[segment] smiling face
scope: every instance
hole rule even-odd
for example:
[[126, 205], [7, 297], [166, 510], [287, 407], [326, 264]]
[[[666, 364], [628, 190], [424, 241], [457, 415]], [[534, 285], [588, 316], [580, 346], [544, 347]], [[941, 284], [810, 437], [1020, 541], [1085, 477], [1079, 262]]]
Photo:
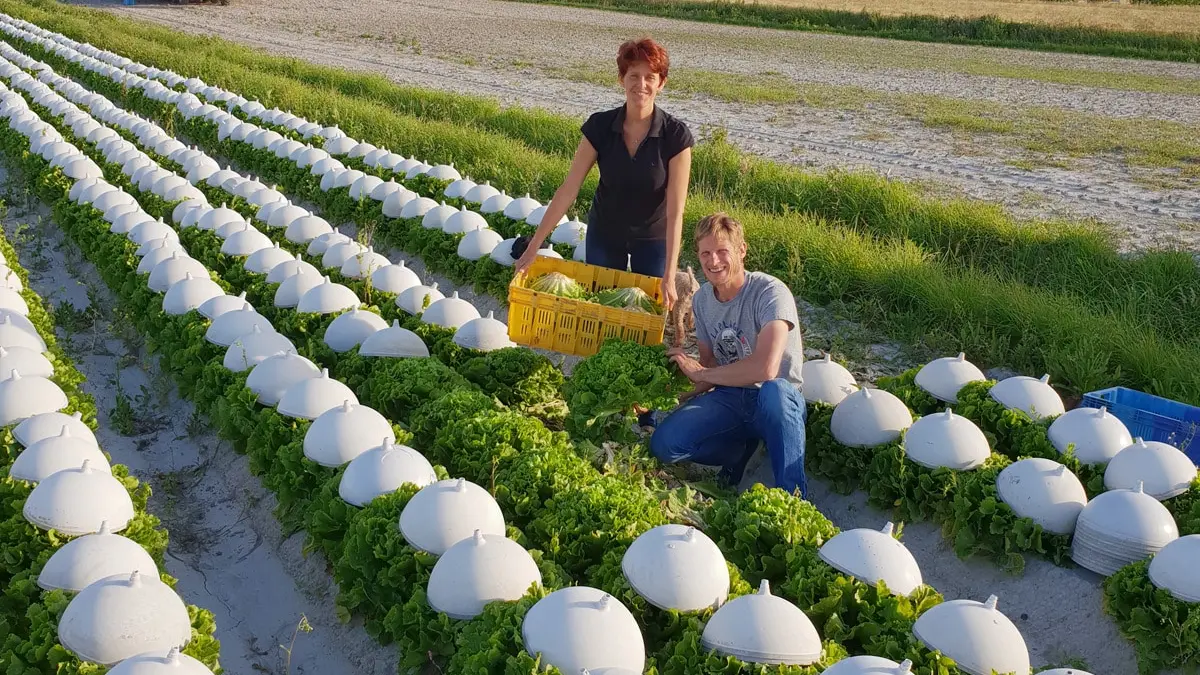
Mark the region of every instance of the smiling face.
[[649, 63], [639, 61], [630, 65], [621, 80], [621, 84], [625, 91], [627, 102], [638, 107], [648, 106], [654, 103], [656, 96], [662, 90], [666, 80], [653, 70]]
[[724, 232], [715, 232], [700, 239], [697, 243], [699, 260], [705, 277], [715, 287], [723, 287], [740, 280], [744, 271], [744, 261], [747, 249], [744, 241], [733, 242]]

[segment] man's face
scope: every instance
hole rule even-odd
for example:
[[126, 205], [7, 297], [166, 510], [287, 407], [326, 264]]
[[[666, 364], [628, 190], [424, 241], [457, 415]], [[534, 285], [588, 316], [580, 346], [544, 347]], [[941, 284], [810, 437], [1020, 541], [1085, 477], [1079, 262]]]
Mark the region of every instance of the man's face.
[[744, 268], [744, 258], [746, 254], [746, 246], [744, 242], [735, 244], [722, 234], [714, 234], [703, 238], [698, 243], [698, 254], [705, 277], [715, 286], [721, 286], [740, 275]]

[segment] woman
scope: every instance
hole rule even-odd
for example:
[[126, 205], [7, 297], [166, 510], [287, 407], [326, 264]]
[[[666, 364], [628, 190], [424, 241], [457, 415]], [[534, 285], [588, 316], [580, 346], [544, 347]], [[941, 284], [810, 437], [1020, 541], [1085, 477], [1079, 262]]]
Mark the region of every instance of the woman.
[[583, 134], [568, 174], [548, 206], [540, 224], [515, 265], [517, 272], [526, 268], [536, 259], [537, 251], [573, 204], [582, 184], [594, 163], [599, 165], [600, 178], [590, 213], [585, 243], [586, 263], [662, 278], [662, 299], [668, 311], [676, 298], [675, 281], [694, 137], [686, 125], [654, 104], [667, 80], [669, 61], [665, 48], [649, 38], [622, 44], [617, 59], [619, 78], [627, 99], [621, 107], [593, 114], [580, 128]]

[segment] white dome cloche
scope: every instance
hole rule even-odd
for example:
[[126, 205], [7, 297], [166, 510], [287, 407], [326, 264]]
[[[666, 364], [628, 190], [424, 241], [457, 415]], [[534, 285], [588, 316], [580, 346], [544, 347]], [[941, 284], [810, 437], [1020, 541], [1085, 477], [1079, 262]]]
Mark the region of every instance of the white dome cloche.
[[912, 663], [909, 659], [899, 663], [886, 658], [868, 655], [858, 655], [837, 661], [828, 668], [824, 670], [823, 675], [909, 675], [912, 671]]
[[820, 558], [832, 567], [869, 585], [883, 581], [894, 595], [907, 596], [923, 584], [923, 578], [917, 562], [909, 550], [893, 536], [894, 528], [893, 523], [889, 522], [880, 530], [857, 528], [840, 532], [823, 545], [818, 552]]
[[416, 197], [418, 198], [408, 200], [402, 207], [398, 218], [407, 219], [423, 218], [430, 211], [438, 207], [438, 203], [427, 197]]
[[359, 355], [366, 357], [418, 358], [425, 358], [431, 356], [428, 348], [417, 334], [401, 326], [398, 320], [393, 320], [392, 325], [369, 336], [363, 341], [359, 349]]
[[306, 249], [306, 253], [311, 256], [323, 256], [326, 251], [332, 246], [344, 242], [351, 241], [350, 237], [334, 229], [318, 236], [310, 240]]
[[425, 490], [436, 481], [435, 471], [426, 458], [413, 448], [395, 443], [385, 438], [382, 443], [359, 454], [351, 460], [339, 484], [339, 496], [348, 503], [357, 506], [364, 506], [377, 497], [395, 491], [408, 482]]
[[443, 230], [446, 220], [458, 212], [454, 207], [447, 205], [444, 201], [441, 204], [425, 212], [422, 218], [421, 224], [424, 229], [432, 229]]
[[351, 461], [359, 455], [388, 441], [394, 443], [396, 439], [391, 423], [377, 411], [365, 405], [353, 404], [347, 399], [339, 406], [326, 411], [313, 422], [306, 433], [303, 443], [305, 457], [323, 466], [337, 467]]
[[[47, 346], [42, 338], [35, 329], [30, 329], [30, 320], [14, 312], [6, 311], [0, 313], [0, 346], [8, 348], [22, 347], [41, 353], [47, 352]], [[0, 373], [1, 378], [8, 373]]]
[[516, 601], [523, 597], [532, 584], [542, 584], [541, 573], [531, 555], [517, 543], [501, 535], [485, 534], [476, 529], [472, 536], [453, 545], [439, 558], [432, 571], [427, 587], [427, 599], [431, 608], [456, 620], [469, 620], [479, 615], [488, 603], [496, 601]]
[[527, 194], [522, 197], [510, 201], [503, 210], [503, 215], [508, 218], [517, 221], [523, 221], [527, 219], [529, 215], [541, 206], [540, 202], [530, 197], [531, 195]]
[[395, 302], [398, 307], [408, 313], [415, 316], [425, 311], [427, 301], [429, 306], [445, 297], [438, 289], [438, 284], [435, 282], [429, 286], [421, 285], [413, 286], [398, 294]]
[[94, 444], [99, 445], [93, 432], [82, 420], [82, 413], [77, 411], [69, 415], [57, 411], [38, 414], [27, 418], [12, 429], [13, 437], [26, 448], [41, 440], [59, 435], [63, 427], [67, 427], [72, 437], [87, 439]]
[[401, 535], [414, 548], [439, 556], [456, 543], [471, 536], [476, 529], [486, 534], [505, 536], [506, 530], [503, 514], [494, 498], [483, 487], [462, 478], [441, 480], [425, 486], [406, 504], [400, 515], [399, 524]]
[[112, 665], [131, 657], [153, 650], [165, 650], [187, 644], [191, 638], [191, 623], [186, 606], [178, 594], [150, 570], [107, 577], [88, 586], [70, 601], [58, 624], [58, 636], [62, 646], [83, 660], [105, 665]]
[[10, 466], [8, 474], [11, 479], [39, 483], [56, 472], [81, 466], [84, 460], [88, 460], [91, 467], [95, 470], [111, 473], [111, 467], [103, 452], [90, 438], [75, 438], [70, 435], [69, 426], [64, 425], [58, 436], [43, 439], [29, 446], [19, 454]]
[[468, 260], [479, 260], [489, 256], [494, 249], [503, 241], [503, 237], [493, 230], [484, 227], [467, 232], [458, 245], [456, 253], [459, 257]]
[[510, 267], [514, 264], [516, 259], [511, 255], [512, 247], [517, 238], [509, 238], [496, 245], [490, 253], [489, 256], [492, 260], [505, 267]]
[[293, 255], [285, 249], [281, 248], [276, 241], [273, 246], [260, 249], [248, 256], [242, 267], [248, 272], [266, 275], [276, 266], [293, 259]]
[[374, 251], [371, 246], [366, 249], [352, 255], [341, 265], [340, 274], [349, 279], [364, 279], [370, 276], [376, 271], [391, 264], [387, 257]]
[[347, 155], [354, 147], [358, 145], [358, 141], [344, 136], [328, 140], [324, 144], [323, 149], [333, 155]]
[[[525, 223], [538, 228], [544, 218], [549, 205], [548, 204], [544, 206], [540, 206], [532, 211], [525, 219]], [[567, 222], [567, 218], [564, 214], [555, 225], [558, 226]]]
[[480, 207], [480, 213], [485, 214], [502, 213], [514, 199], [503, 192], [495, 194], [483, 201]]
[[305, 273], [315, 275], [318, 279], [322, 278], [320, 272], [316, 266], [304, 260], [302, 256], [297, 253], [294, 257], [281, 263], [273, 268], [267, 273], [266, 280], [268, 284], [276, 284], [281, 283], [298, 271]]
[[901, 436], [902, 432], [913, 424], [911, 413], [901, 400], [889, 392], [876, 389], [861, 389], [842, 400], [834, 410], [831, 420], [831, 431], [837, 441], [850, 447], [874, 447], [895, 441]]
[[1160, 501], [1143, 492], [1143, 486], [1139, 483], [1133, 490], [1121, 489], [1108, 490], [1091, 499], [1080, 513], [1072, 541], [1071, 558], [1080, 566], [1107, 577], [1129, 564], [1152, 556], [1179, 536], [1178, 528], [1170, 511]]
[[268, 358], [280, 352], [295, 351], [295, 347], [289, 339], [273, 330], [263, 330], [262, 326], [254, 325], [250, 332], [238, 338], [227, 349], [223, 359], [224, 367], [234, 372], [241, 372], [256, 366]]
[[28, 376], [49, 378], [54, 375], [54, 366], [43, 353], [27, 347], [14, 345], [10, 347], [0, 346], [0, 373], [10, 373], [15, 370]]
[[816, 630], [806, 615], [796, 606], [784, 599], [771, 594], [768, 582], [764, 578], [757, 593], [743, 596], [731, 600], [714, 613], [704, 628], [701, 643], [705, 647], [750, 663], [804, 665], [815, 663], [822, 656], [822, 645]]
[[1152, 558], [1148, 571], [1151, 582], [1157, 587], [1167, 591], [1177, 599], [1187, 603], [1200, 603], [1200, 575], [1196, 574], [1197, 566], [1200, 566], [1200, 533], [1180, 537], [1166, 545]]
[[945, 357], [937, 359], [927, 364], [918, 371], [915, 380], [916, 385], [940, 401], [956, 404], [958, 391], [969, 382], [982, 381], [986, 379], [981, 370], [965, 358], [965, 353], [960, 352], [956, 357]]
[[327, 369], [322, 369], [318, 377], [304, 379], [287, 389], [281, 397], [277, 406], [278, 412], [284, 416], [301, 419], [315, 420], [323, 413], [340, 405], [348, 400], [357, 406], [358, 400], [353, 391], [343, 383], [330, 377]]
[[354, 200], [366, 199], [369, 198], [372, 191], [384, 183], [382, 179], [377, 176], [366, 174], [355, 180], [351, 185], [349, 191], [349, 197]]
[[258, 403], [267, 406], [276, 406], [285, 391], [300, 381], [320, 375], [320, 369], [309, 359], [289, 350], [267, 357], [252, 368], [246, 380], [246, 387], [256, 394]]
[[1031, 672], [1030, 661], [1027, 646], [1018, 629], [997, 607], [997, 597], [993, 595], [984, 603], [966, 599], [948, 601], [932, 607], [917, 619], [913, 626], [913, 634], [930, 649], [937, 650], [954, 660], [960, 669], [971, 675], [990, 675], [994, 672], [1024, 674]]
[[225, 294], [212, 298], [199, 306], [197, 310], [200, 314], [211, 321], [223, 314], [227, 312], [241, 310], [247, 305], [245, 290], [236, 296]]
[[158, 220], [142, 222], [131, 229], [127, 234], [128, 239], [139, 246], [156, 239], [165, 238], [178, 240], [178, 233], [160, 218]]
[[574, 247], [581, 243], [585, 240], [587, 224], [577, 220], [573, 219], [564, 221], [555, 227], [551, 234], [550, 238], [551, 244], [565, 244]]
[[179, 251], [175, 251], [166, 259], [161, 262], [152, 269], [147, 284], [150, 289], [157, 292], [164, 293], [173, 285], [183, 280], [190, 274], [194, 277], [208, 276], [208, 270], [201, 262]]
[[996, 479], [997, 495], [1002, 502], [1009, 505], [1018, 517], [1029, 518], [1052, 534], [1068, 535], [1074, 532], [1078, 517], [1088, 501], [1086, 491], [1077, 476], [1060, 463], [1044, 458], [1026, 458], [1013, 463], [1003, 469]]
[[953, 413], [950, 407], [943, 412], [932, 413], [917, 420], [905, 431], [902, 443], [907, 457], [919, 465], [933, 469], [945, 467], [961, 471], [968, 471], [979, 467], [987, 460], [991, 452], [986, 436], [970, 419]]
[[163, 299], [162, 308], [165, 313], [171, 315], [183, 315], [199, 307], [207, 301], [211, 299], [225, 294], [224, 290], [206, 274], [194, 278], [189, 272], [184, 279], [174, 284], [169, 288]]
[[35, 415], [59, 411], [68, 406], [69, 402], [65, 394], [57, 384], [47, 378], [34, 376], [22, 377], [19, 370], [13, 369], [4, 380], [0, 382], [0, 426], [10, 426]]
[[73, 539], [54, 552], [39, 574], [36, 585], [45, 590], [64, 590], [76, 593], [98, 580], [115, 575], [128, 575], [137, 570], [149, 574], [157, 571], [157, 567], [150, 555], [141, 545], [130, 539], [110, 531], [107, 522], [103, 522], [98, 532]]
[[156, 650], [138, 655], [124, 660], [112, 669], [108, 671], [108, 675], [212, 675], [212, 671], [201, 662], [188, 655], [181, 652], [178, 647], [173, 647], [169, 650]]
[[489, 310], [486, 316], [469, 320], [458, 327], [452, 339], [454, 343], [462, 348], [486, 352], [504, 348], [518, 346], [509, 338], [507, 326], [502, 322], [494, 318], [494, 312]]
[[351, 310], [338, 315], [328, 326], [323, 336], [323, 340], [335, 353], [344, 353], [359, 345], [372, 334], [388, 327], [387, 322], [376, 313], [356, 307]]
[[463, 199], [469, 203], [480, 204], [491, 198], [500, 194], [499, 190], [492, 186], [485, 180], [483, 183], [477, 184], [469, 190], [463, 195]]
[[1073, 443], [1075, 457], [1084, 464], [1102, 464], [1108, 462], [1120, 451], [1133, 443], [1133, 439], [1125, 424], [1105, 408], [1080, 407], [1067, 412], [1055, 419], [1048, 429], [1048, 438], [1059, 452], [1065, 454]]
[[274, 331], [273, 327], [268, 320], [256, 311], [248, 302], [244, 302], [243, 307], [237, 310], [226, 312], [212, 320], [205, 333], [204, 338], [208, 343], [227, 348], [240, 338], [252, 332], [256, 326], [263, 331]]
[[452, 164], [448, 165], [442, 164], [430, 167], [424, 174], [429, 177], [438, 180], [443, 180], [452, 181], [460, 179], [462, 177]]
[[291, 221], [286, 227], [284, 237], [290, 242], [298, 244], [307, 243], [324, 234], [333, 232], [332, 226], [324, 219], [318, 216], [310, 214]]
[[431, 302], [422, 314], [421, 319], [423, 323], [432, 324], [448, 328], [456, 329], [471, 320], [481, 318], [477, 309], [469, 302], [460, 298], [457, 290], [450, 296]]
[[349, 239], [330, 244], [322, 255], [321, 266], [326, 269], [335, 269], [340, 270], [347, 260], [359, 253], [366, 251], [368, 248], [353, 240]]
[[394, 178], [385, 182], [381, 182], [370, 191], [369, 196], [372, 200], [379, 202], [385, 202], [389, 196], [395, 193], [406, 190], [403, 186], [396, 182]]
[[255, 228], [247, 227], [247, 228], [234, 233], [226, 239], [220, 248], [220, 252], [224, 255], [238, 257], [249, 256], [260, 250], [271, 248], [273, 244], [272, 240], [265, 234]]
[[716, 545], [707, 535], [693, 527], [675, 524], [668, 524], [652, 528], [638, 537], [627, 549], [622, 559], [622, 572], [632, 588], [652, 605], [661, 609], [694, 612], [721, 606], [728, 596], [730, 585], [729, 571], [724, 557]]
[[290, 229], [293, 223], [299, 220], [303, 220], [313, 215], [307, 210], [299, 206], [284, 202], [284, 205], [277, 207], [270, 211], [266, 221], [269, 227]]
[[29, 311], [28, 304], [20, 294], [20, 292], [7, 287], [0, 287], [0, 308], [11, 310], [23, 316], [28, 316]]
[[[401, 189], [393, 191], [387, 195], [382, 204], [381, 209], [384, 216], [388, 218], [397, 218], [408, 217], [403, 215], [404, 208], [411, 202], [419, 198], [414, 192], [402, 187]], [[429, 209], [437, 203], [429, 200], [430, 204]], [[424, 216], [422, 212], [421, 214], [416, 214], [411, 217]]]
[[830, 354], [826, 353], [823, 358], [810, 360], [803, 363], [801, 368], [804, 385], [804, 393], [806, 400], [820, 402], [836, 406], [848, 395], [859, 390], [854, 378], [850, 371], [840, 364], [833, 361]]
[[522, 636], [526, 651], [533, 655], [542, 654], [542, 664], [554, 666], [564, 673], [578, 673], [585, 669], [591, 672], [612, 672], [621, 668], [641, 674], [645, 668], [645, 649], [644, 640], [636, 620], [630, 612], [619, 600], [599, 589], [583, 586], [570, 586], [550, 593], [532, 606], [522, 622]]
[[78, 536], [98, 532], [105, 521], [113, 532], [124, 530], [135, 515], [133, 502], [123, 483], [109, 473], [92, 468], [89, 460], [84, 460], [78, 468], [58, 471], [37, 484], [26, 499], [23, 509], [24, 518], [39, 528], [47, 530], [52, 529], [68, 536]]
[[451, 182], [444, 190], [444, 196], [451, 199], [458, 198], [463, 198], [469, 191], [477, 186], [475, 182], [469, 178], [460, 178]]
[[313, 272], [306, 269], [298, 269], [283, 280], [276, 290], [273, 300], [274, 306], [280, 308], [294, 308], [298, 306], [300, 300], [307, 292], [323, 283], [325, 278], [318, 272]]
[[322, 282], [310, 289], [301, 296], [296, 306], [296, 311], [323, 314], [330, 314], [350, 309], [358, 306], [360, 302], [354, 291], [346, 286], [332, 282], [329, 277], [325, 276]]
[[384, 266], [374, 271], [371, 276], [372, 287], [387, 293], [398, 294], [407, 289], [421, 284], [419, 276], [402, 260], [397, 263]]
[[1061, 397], [1049, 384], [1049, 374], [1037, 379], [1026, 376], [1016, 376], [1004, 379], [990, 389], [989, 396], [1007, 408], [1021, 411], [1028, 415], [1035, 421], [1063, 414], [1065, 410]]
[[1104, 476], [1104, 484], [1107, 489], [1133, 489], [1140, 481], [1146, 494], [1160, 500], [1165, 500], [1187, 492], [1197, 474], [1197, 467], [1187, 455], [1169, 444], [1137, 438], [1134, 443], [1119, 452], [1107, 465]]
[[442, 229], [445, 233], [453, 235], [465, 234], [472, 231], [487, 228], [489, 223], [479, 214], [473, 211], [467, 210], [465, 206], [448, 216], [442, 224]]
[[217, 229], [230, 223], [239, 222], [245, 223], [244, 217], [239, 213], [233, 209], [229, 208], [223, 203], [220, 207], [213, 209], [202, 215], [197, 223], [197, 227], [202, 230], [209, 231], [216, 231]]

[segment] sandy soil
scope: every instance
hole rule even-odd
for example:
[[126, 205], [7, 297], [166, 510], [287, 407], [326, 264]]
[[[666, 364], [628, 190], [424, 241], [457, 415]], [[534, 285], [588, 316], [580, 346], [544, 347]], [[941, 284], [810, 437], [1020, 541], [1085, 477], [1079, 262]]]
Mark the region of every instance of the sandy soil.
[[[11, 203], [2, 226], [30, 274], [30, 286], [53, 306], [66, 302], [82, 312], [94, 299], [102, 313], [90, 328], [69, 333], [60, 328], [57, 336], [87, 380], [83, 388], [95, 398], [99, 416], [98, 441], [116, 462], [129, 466], [134, 475], [149, 481], [154, 491], [149, 508], [171, 533], [165, 569], [179, 580], [177, 589], [186, 602], [214, 611], [221, 648], [221, 663], [226, 673], [282, 675], [395, 674], [398, 658], [394, 648], [383, 648], [358, 627], [342, 625], [333, 612], [336, 587], [319, 552], [306, 558], [301, 552], [302, 534], [284, 540], [273, 514], [274, 498], [249, 471], [247, 460], [214, 434], [206, 421], [193, 421], [194, 409], [142, 347], [142, 339], [128, 324], [114, 323], [112, 309], [116, 303], [92, 265], [49, 219], [44, 208], [28, 211], [14, 209]], [[112, 413], [120, 392], [134, 400], [135, 435], [126, 436], [115, 430]], [[284, 647], [291, 646], [300, 618], [306, 616], [314, 631], [296, 635], [289, 662]], [[7, 172], [0, 166], [0, 184], [7, 182]]]
[[[1200, 66], [914, 43], [701, 24], [597, 11], [486, 0], [367, 1], [348, 4], [311, 0], [240, 0], [227, 7], [97, 4], [116, 12], [203, 34], [214, 34], [280, 54], [356, 70], [379, 72], [398, 82], [493, 97], [503, 102], [581, 116], [621, 101], [615, 88], [555, 77], [548, 69], [580, 62], [607, 67], [616, 44], [630, 36], [649, 33], [667, 42], [676, 66], [728, 74], [776, 74], [801, 83], [857, 86], [873, 92], [933, 95], [1120, 117], [1200, 123], [1200, 98], [1191, 95], [1141, 92], [970, 74], [981, 65], [1139, 74], [1200, 80]], [[1193, 179], [1185, 190], [1148, 186], [1146, 177], [1173, 173], [1130, 169], [1120, 158], [1085, 158], [1074, 161], [1071, 169], [1011, 167], [1021, 154], [986, 135], [971, 136], [934, 129], [880, 108], [845, 109], [763, 104], [745, 105], [696, 97], [670, 97], [663, 105], [697, 129], [724, 128], [732, 141], [745, 149], [780, 161], [821, 168], [863, 168], [932, 185], [935, 193], [962, 194], [998, 202], [1024, 217], [1092, 217], [1114, 226], [1128, 250], [1176, 245], [1200, 252], [1200, 192]]]

